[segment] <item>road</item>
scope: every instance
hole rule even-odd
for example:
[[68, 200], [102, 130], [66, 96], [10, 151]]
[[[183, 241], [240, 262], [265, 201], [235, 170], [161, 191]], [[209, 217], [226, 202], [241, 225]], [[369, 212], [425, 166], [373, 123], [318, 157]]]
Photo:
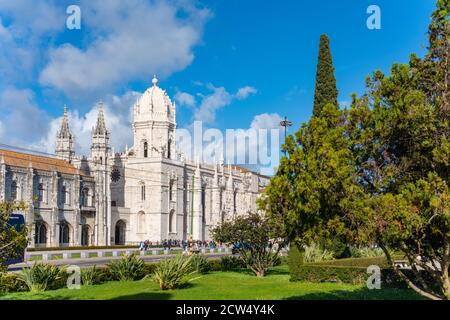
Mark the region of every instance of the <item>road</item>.
[[[44, 263], [58, 266], [71, 265], [76, 265], [80, 267], [87, 267], [95, 265], [98, 266], [104, 266], [111, 262], [111, 261], [121, 259], [120, 255], [119, 257], [96, 257], [81, 259], [59, 259], [47, 261]], [[155, 262], [174, 257], [177, 255], [175, 254], [168, 254], [166, 255], [154, 255], [138, 256], [143, 260], [150, 263]], [[13, 272], [32, 266], [34, 262], [30, 261], [28, 262], [21, 263], [10, 265], [7, 270]], [[229, 255], [229, 253], [209, 253], [203, 255], [208, 259], [220, 258], [225, 255]]]

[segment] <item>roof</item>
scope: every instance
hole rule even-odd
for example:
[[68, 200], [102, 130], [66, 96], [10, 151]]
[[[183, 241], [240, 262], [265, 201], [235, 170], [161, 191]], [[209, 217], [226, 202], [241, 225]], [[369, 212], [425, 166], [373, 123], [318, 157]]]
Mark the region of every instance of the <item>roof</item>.
[[270, 178], [269, 176], [265, 175], [262, 174], [254, 170], [249, 169], [242, 166], [236, 165], [238, 166], [233, 166], [237, 169], [244, 173], [251, 173], [259, 176], [262, 177]]
[[64, 160], [54, 158], [50, 157], [40, 156], [32, 154], [22, 153], [8, 150], [0, 149], [0, 159], [3, 158], [6, 164], [6, 165], [15, 167], [26, 168], [30, 168], [30, 162], [33, 169], [47, 171], [55, 171], [60, 173], [69, 174], [77, 174], [77, 169], [75, 166]]

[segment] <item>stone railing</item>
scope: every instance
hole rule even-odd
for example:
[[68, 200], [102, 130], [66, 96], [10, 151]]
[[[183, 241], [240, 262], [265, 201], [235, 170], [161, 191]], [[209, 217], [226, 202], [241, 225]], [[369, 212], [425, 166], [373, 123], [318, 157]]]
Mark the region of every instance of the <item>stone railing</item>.
[[[157, 248], [151, 248], [147, 250], [139, 250], [138, 248], [116, 249], [97, 249], [75, 250], [41, 251], [43, 252], [27, 252], [25, 255], [25, 262], [36, 261], [65, 260], [90, 259], [93, 258], [116, 257], [134, 254], [141, 256], [150, 256], [165, 255], [181, 253], [188, 253], [181, 248], [176, 247], [171, 249]], [[231, 253], [231, 249], [227, 247], [220, 247], [218, 248], [200, 248], [198, 251], [203, 254], [224, 253], [224, 254]]]

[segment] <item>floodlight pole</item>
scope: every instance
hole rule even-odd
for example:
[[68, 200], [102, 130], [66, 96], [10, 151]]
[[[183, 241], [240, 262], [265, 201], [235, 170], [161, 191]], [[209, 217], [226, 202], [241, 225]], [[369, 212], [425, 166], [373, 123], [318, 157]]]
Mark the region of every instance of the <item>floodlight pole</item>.
[[[284, 140], [286, 144], [287, 132], [287, 128], [291, 126], [292, 126], [293, 123], [287, 119], [287, 117], [285, 116], [283, 121], [280, 122], [280, 124], [283, 128], [284, 126]], [[284, 152], [284, 153], [286, 157], [286, 149]]]

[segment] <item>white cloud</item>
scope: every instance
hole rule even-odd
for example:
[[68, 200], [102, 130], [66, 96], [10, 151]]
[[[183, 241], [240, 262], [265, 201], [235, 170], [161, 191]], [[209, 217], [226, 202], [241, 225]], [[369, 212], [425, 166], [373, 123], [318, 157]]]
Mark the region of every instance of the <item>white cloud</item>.
[[195, 106], [196, 102], [194, 96], [188, 93], [184, 92], [177, 92], [174, 97], [175, 101], [181, 106], [186, 106], [190, 108], [196, 107]]
[[279, 129], [280, 127], [280, 123], [283, 119], [279, 114], [275, 113], [263, 113], [265, 114], [256, 115], [253, 119], [251, 124], [251, 128], [256, 129]]
[[23, 85], [24, 81], [28, 81], [32, 79], [35, 68], [41, 64], [45, 59], [45, 51], [42, 47], [44, 43], [51, 43], [50, 39], [58, 33], [64, 31], [66, 14], [65, 16], [65, 10], [61, 10], [53, 1], [38, 1], [16, 0], [12, 1], [8, 0], [0, 0], [0, 14], [4, 19], [0, 19], [0, 48], [7, 48], [7, 50], [0, 50], [0, 72], [4, 74], [0, 81], [8, 85], [14, 85], [19, 82]]
[[201, 95], [201, 102], [199, 106], [196, 110], [194, 115], [194, 119], [209, 124], [214, 122], [216, 118], [216, 112], [220, 109], [232, 103], [233, 97], [224, 87], [215, 87], [212, 85], [208, 85], [208, 89], [211, 89], [212, 93], [205, 95]]
[[208, 90], [208, 94], [202, 93], [197, 93], [196, 96], [200, 97], [200, 101], [198, 105], [195, 98], [196, 97], [188, 93], [180, 92], [175, 95], [175, 100], [181, 104], [179, 105], [185, 105], [194, 109], [194, 121], [201, 121], [205, 124], [213, 124], [216, 119], [216, 113], [221, 109], [229, 105], [236, 100], [245, 100], [251, 95], [257, 92], [257, 89], [247, 86], [240, 88], [233, 94], [227, 91], [223, 86], [219, 87], [216, 87], [212, 84], [204, 84], [200, 82], [196, 82], [195, 84]]
[[104, 93], [121, 84], [125, 84], [132, 80], [143, 80], [149, 78], [151, 74], [156, 73], [163, 78], [168, 76], [174, 72], [182, 70], [192, 62], [194, 58], [193, 47], [200, 42], [203, 26], [209, 14], [208, 10], [185, 5], [184, 2], [170, 2], [135, 0], [124, 1], [112, 0], [106, 5], [101, 1], [86, 0], [81, 2], [83, 27], [90, 28], [93, 39], [86, 47], [81, 49], [69, 44], [65, 44], [50, 51], [49, 55], [50, 59], [48, 64], [40, 74], [40, 83], [62, 90], [69, 98], [81, 93], [88, 94], [92, 92]]
[[236, 98], [241, 100], [244, 99], [249, 98], [247, 97], [251, 95], [257, 93], [257, 89], [253, 87], [249, 86], [245, 86], [247, 87], [240, 88], [236, 94]]
[[47, 121], [50, 117], [35, 104], [33, 92], [29, 90], [24, 90], [13, 87], [8, 87], [0, 93], [0, 107], [2, 130], [0, 133], [0, 139], [2, 143], [11, 145], [26, 146], [38, 140], [42, 132], [46, 132]]

